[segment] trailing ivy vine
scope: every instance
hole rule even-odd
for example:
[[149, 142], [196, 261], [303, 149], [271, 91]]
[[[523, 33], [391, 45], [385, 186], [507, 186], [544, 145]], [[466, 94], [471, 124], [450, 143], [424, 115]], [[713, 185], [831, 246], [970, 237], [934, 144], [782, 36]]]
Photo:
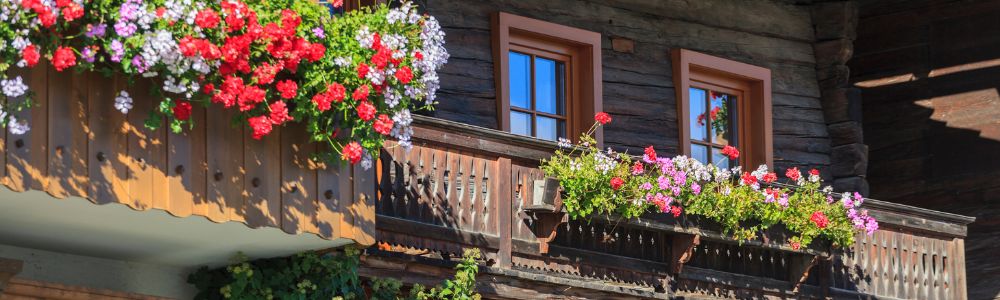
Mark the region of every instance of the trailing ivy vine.
[[477, 262], [481, 257], [479, 250], [475, 249], [465, 251], [463, 258], [456, 267], [456, 276], [435, 287], [428, 289], [420, 285], [415, 285], [404, 294], [404, 284], [396, 279], [386, 278], [363, 279], [358, 275], [361, 250], [348, 246], [342, 253], [319, 254], [314, 252], [307, 252], [288, 257], [247, 261], [245, 257], [237, 257], [239, 262], [224, 268], [210, 269], [203, 267], [189, 276], [188, 282], [194, 284], [199, 292], [194, 299], [336, 299], [345, 300], [358, 299], [411, 300], [454, 299], [480, 299], [480, 295], [475, 292], [475, 279], [478, 272]]

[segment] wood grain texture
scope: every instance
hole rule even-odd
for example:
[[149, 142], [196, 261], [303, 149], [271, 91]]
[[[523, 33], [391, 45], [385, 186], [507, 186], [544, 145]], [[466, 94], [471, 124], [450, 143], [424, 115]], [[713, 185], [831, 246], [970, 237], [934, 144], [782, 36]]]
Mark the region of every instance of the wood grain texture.
[[[29, 122], [32, 130], [24, 135], [3, 135], [3, 184], [15, 191], [40, 190], [59, 198], [74, 196], [87, 198], [98, 204], [118, 203], [136, 210], [161, 210], [178, 217], [201, 216], [215, 222], [243, 222], [249, 226], [282, 228], [284, 216], [296, 215], [295, 233], [311, 233], [327, 239], [348, 238], [367, 245], [374, 241], [375, 171], [335, 164], [321, 176], [317, 175], [318, 164], [310, 159], [316, 147], [301, 127], [281, 128], [263, 140], [257, 141], [244, 134], [244, 123], [234, 127], [230, 120], [234, 112], [213, 105], [206, 110], [196, 104], [191, 117], [195, 126], [180, 133], [169, 133], [165, 126], [152, 130], [145, 126], [149, 110], [160, 102], [148, 92], [155, 87], [151, 81], [138, 79], [132, 87], [122, 75], [106, 78], [94, 73], [56, 72], [40, 65], [36, 69], [13, 74], [23, 76], [35, 93], [35, 107], [16, 116]], [[126, 115], [114, 108], [115, 98], [123, 89], [132, 96], [134, 108]]]

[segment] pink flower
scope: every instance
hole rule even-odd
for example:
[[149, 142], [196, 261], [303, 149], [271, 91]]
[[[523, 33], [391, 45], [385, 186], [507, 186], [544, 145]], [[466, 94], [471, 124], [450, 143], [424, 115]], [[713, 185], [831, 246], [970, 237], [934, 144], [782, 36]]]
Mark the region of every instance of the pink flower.
[[363, 148], [356, 142], [352, 142], [347, 145], [345, 145], [341, 152], [341, 156], [344, 160], [348, 161], [352, 164], [357, 164], [361, 160], [363, 153]]
[[785, 176], [793, 181], [798, 181], [801, 177], [801, 173], [797, 167], [794, 167], [787, 170]]
[[645, 172], [642, 162], [638, 161], [637, 161], [633, 164], [632, 169], [632, 175], [639, 175]]

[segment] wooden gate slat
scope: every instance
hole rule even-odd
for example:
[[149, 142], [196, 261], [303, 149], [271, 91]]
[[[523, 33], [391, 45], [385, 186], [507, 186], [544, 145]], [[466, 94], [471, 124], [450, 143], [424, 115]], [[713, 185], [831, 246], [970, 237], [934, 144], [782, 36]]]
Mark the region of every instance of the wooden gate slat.
[[104, 84], [96, 83], [91, 85], [88, 98], [89, 107], [90, 111], [107, 112], [90, 114], [88, 123], [91, 130], [89, 138], [87, 159], [88, 163], [90, 186], [90, 194], [92, 201], [101, 204], [116, 202], [127, 196], [127, 186], [124, 181], [127, 171], [120, 155], [125, 153], [127, 142], [125, 131], [125, 115], [117, 111], [114, 107], [114, 99], [125, 86], [125, 80], [121, 75], [117, 75], [112, 78], [95, 78], [91, 81], [110, 80], [113, 84]]
[[49, 181], [48, 192], [57, 197], [73, 196], [84, 197], [88, 196], [87, 164], [88, 104], [89, 89], [91, 85], [90, 78], [97, 75], [92, 73], [60, 72], [49, 72], [50, 90], [49, 97], [54, 100], [49, 102], [49, 145]]
[[234, 127], [231, 120], [236, 113], [235, 109], [226, 109], [214, 103], [208, 107], [206, 125], [207, 189], [207, 201], [195, 207], [196, 213], [216, 222], [222, 222], [229, 221], [237, 207], [242, 207], [244, 202], [242, 193], [244, 184], [244, 175], [241, 170], [244, 156], [243, 138], [246, 127], [245, 123]]
[[193, 105], [191, 119], [195, 126], [191, 129], [178, 133], [167, 133], [167, 187], [169, 199], [168, 212], [175, 216], [182, 217], [190, 216], [194, 212], [195, 206], [206, 202], [206, 168], [204, 164], [206, 157], [206, 143], [205, 138], [207, 126], [205, 108], [200, 105]]

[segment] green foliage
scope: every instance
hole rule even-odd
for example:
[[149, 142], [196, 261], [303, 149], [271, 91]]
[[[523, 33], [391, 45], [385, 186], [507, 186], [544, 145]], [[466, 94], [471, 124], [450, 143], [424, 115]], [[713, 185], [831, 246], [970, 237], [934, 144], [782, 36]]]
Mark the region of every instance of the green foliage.
[[360, 262], [360, 250], [348, 246], [343, 253], [321, 255], [313, 252], [307, 252], [288, 257], [246, 261], [246, 257], [237, 257], [237, 263], [224, 268], [216, 269], [202, 268], [189, 276], [188, 282], [194, 284], [199, 291], [195, 299], [338, 299], [342, 300], [361, 299], [382, 299], [386, 300], [407, 299], [422, 300], [445, 299], [481, 299], [475, 292], [475, 278], [478, 271], [477, 261], [481, 258], [478, 249], [467, 250], [461, 261], [456, 268], [455, 278], [447, 280], [440, 285], [428, 290], [418, 285], [411, 288], [408, 294], [402, 294], [403, 284], [395, 279], [384, 278], [362, 279], [358, 273]]

